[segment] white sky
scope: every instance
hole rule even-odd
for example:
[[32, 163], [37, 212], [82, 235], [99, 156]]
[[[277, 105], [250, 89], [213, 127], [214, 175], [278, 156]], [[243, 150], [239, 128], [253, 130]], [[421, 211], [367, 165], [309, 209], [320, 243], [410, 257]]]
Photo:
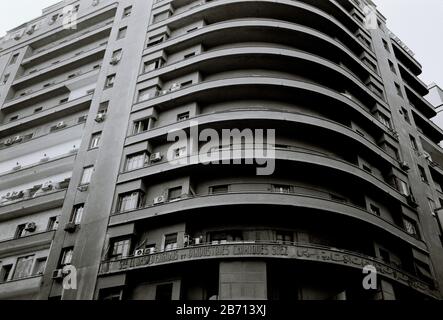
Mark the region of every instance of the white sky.
[[[388, 26], [410, 49], [416, 53], [416, 57], [423, 66], [423, 73], [421, 77], [424, 82], [428, 84], [434, 81], [443, 88], [443, 0], [374, 0], [382, 14], [388, 19]], [[39, 16], [43, 8], [58, 2], [60, 0], [0, 0], [0, 36], [4, 35], [6, 31]]]

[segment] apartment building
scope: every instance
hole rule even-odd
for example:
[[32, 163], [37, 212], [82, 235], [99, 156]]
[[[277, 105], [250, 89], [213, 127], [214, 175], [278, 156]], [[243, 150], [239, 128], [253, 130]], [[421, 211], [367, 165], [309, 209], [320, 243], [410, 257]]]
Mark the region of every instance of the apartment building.
[[[373, 4], [363, 1], [263, 0], [79, 0], [62, 2], [43, 10], [42, 16], [9, 32], [0, 42], [0, 299], [103, 300], [117, 299], [168, 300], [268, 299], [273, 300], [346, 300], [439, 299], [443, 298], [443, 213], [443, 152], [439, 145], [443, 137], [443, 131], [430, 120], [437, 112], [424, 97], [430, 90], [418, 77], [423, 70], [411, 51], [387, 27], [385, 17], [378, 11], [376, 28], [366, 27], [365, 6]], [[167, 138], [170, 132], [191, 132], [195, 125], [219, 134], [225, 129], [275, 129], [275, 171], [270, 176], [259, 176], [248, 160], [247, 145], [238, 140], [219, 147], [217, 152], [241, 150], [238, 164], [171, 163], [167, 155], [175, 143]], [[377, 287], [367, 291], [362, 285], [365, 266], [377, 268]], [[184, 160], [190, 158], [190, 142], [173, 150], [173, 157]], [[75, 270], [75, 279], [65, 269], [70, 266]], [[71, 287], [66, 287], [66, 279], [71, 277]]]

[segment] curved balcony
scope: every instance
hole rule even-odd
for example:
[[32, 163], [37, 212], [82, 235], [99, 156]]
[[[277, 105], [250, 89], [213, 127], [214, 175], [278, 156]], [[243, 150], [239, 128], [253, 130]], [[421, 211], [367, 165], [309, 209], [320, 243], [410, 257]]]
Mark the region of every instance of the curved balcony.
[[[275, 160], [281, 162], [299, 163], [333, 171], [350, 178], [361, 182], [367, 185], [367, 188], [375, 187], [394, 200], [401, 202], [403, 205], [408, 206], [406, 197], [397, 190], [379, 178], [369, 173], [360, 167], [345, 161], [322, 154], [296, 150], [275, 149]], [[158, 175], [166, 172], [200, 164], [199, 154], [194, 156], [173, 159], [179, 162], [173, 164], [166, 162], [126, 173], [120, 175], [117, 182], [119, 184], [139, 179], [142, 177]], [[217, 160], [221, 162], [249, 159], [249, 155], [244, 156], [235, 154], [231, 156], [231, 148], [228, 155], [220, 154]], [[244, 150], [249, 148], [243, 148], [239, 147], [238, 151]], [[254, 154], [254, 148], [248, 149]]]
[[377, 229], [388, 233], [399, 239], [408, 243], [423, 251], [427, 250], [425, 243], [412, 236], [403, 228], [369, 212], [364, 208], [349, 204], [332, 200], [330, 198], [315, 196], [308, 196], [304, 194], [291, 193], [285, 194], [269, 192], [249, 191], [247, 192], [234, 192], [222, 194], [189, 195], [180, 200], [157, 205], [150, 204], [145, 207], [126, 212], [113, 214], [110, 219], [109, 227], [113, 227], [132, 222], [169, 215], [179, 214], [184, 215], [203, 208], [232, 207], [242, 205], [254, 205], [276, 207], [283, 206], [291, 208], [307, 209], [330, 214], [335, 214], [354, 219], [370, 224]]
[[204, 244], [197, 246], [191, 246], [174, 250], [135, 257], [124, 258], [119, 260], [101, 262], [99, 275], [103, 276], [130, 271], [172, 264], [219, 259], [223, 260], [230, 259], [290, 259], [302, 262], [310, 262], [331, 264], [345, 268], [363, 269], [367, 265], [375, 266], [379, 276], [409, 287], [433, 298], [439, 298], [438, 294], [432, 286], [393, 265], [387, 264], [380, 260], [354, 252], [323, 246], [311, 244], [274, 242], [270, 241], [263, 242], [253, 241], [251, 242], [231, 242], [224, 244]]
[[[294, 73], [295, 75], [304, 77], [313, 81], [313, 83], [328, 83], [323, 79], [335, 79], [329, 83], [336, 85], [343, 84], [344, 88], [352, 88], [361, 98], [361, 100], [370, 101], [373, 106], [376, 103], [387, 107], [386, 102], [368, 88], [365, 83], [366, 79], [359, 78], [342, 65], [337, 64], [318, 56], [295, 50], [269, 47], [256, 45], [256, 46], [245, 44], [246, 46], [214, 50], [202, 53], [193, 57], [167, 65], [139, 77], [139, 82], [152, 78], [159, 77], [162, 79], [173, 79], [190, 73], [195, 71], [199, 71], [207, 76], [213, 74], [219, 70], [227, 71], [232, 70], [239, 70], [257, 67], [264, 69], [277, 70]], [[218, 68], [218, 64], [222, 64], [222, 67]], [[323, 77], [314, 77], [321, 74]]]
[[193, 126], [192, 122], [198, 122], [199, 126], [204, 126], [212, 124], [221, 124], [225, 122], [266, 120], [285, 123], [289, 122], [295, 125], [300, 125], [312, 127], [320, 131], [325, 131], [325, 136], [332, 134], [338, 134], [347, 140], [355, 142], [361, 145], [371, 151], [373, 156], [378, 158], [387, 164], [397, 167], [400, 171], [399, 163], [376, 144], [356, 132], [349, 127], [333, 121], [315, 116], [279, 110], [265, 109], [264, 108], [256, 109], [251, 107], [247, 109], [230, 110], [201, 115], [179, 123], [175, 123], [152, 129], [149, 131], [133, 136], [127, 138], [125, 146], [129, 146], [147, 140], [163, 137], [173, 130], [186, 130]]
[[315, 29], [288, 22], [262, 19], [252, 18], [241, 20], [226, 21], [206, 26], [187, 34], [171, 38], [157, 45], [145, 49], [144, 55], [157, 50], [165, 50], [167, 53], [182, 50], [193, 45], [203, 44], [205, 48], [209, 48], [225, 44], [229, 44], [241, 42], [265, 42], [282, 44], [317, 55], [336, 62], [342, 61], [358, 76], [370, 74], [380, 80], [380, 76], [367, 66], [360, 60], [360, 56], [354, 53], [336, 39]]
[[[322, 11], [315, 6], [297, 1], [282, 0], [278, 1], [260, 0], [219, 0], [208, 2], [171, 16], [164, 20], [151, 25], [148, 31], [164, 26], [174, 30], [185, 26], [197, 19], [203, 19], [210, 24], [220, 22], [227, 19], [242, 19], [251, 17], [258, 18], [268, 18], [291, 22], [296, 22], [321, 31], [335, 38], [341, 37], [339, 41], [346, 43], [346, 46], [358, 55], [365, 51], [373, 55], [372, 51], [367, 48], [340, 22], [330, 14]], [[254, 10], [250, 9], [254, 6]]]
[[[308, 82], [298, 80], [272, 77], [258, 76], [249, 76], [205, 81], [173, 91], [168, 91], [167, 93], [138, 103], [133, 106], [133, 112], [143, 110], [151, 107], [162, 108], [166, 108], [197, 101], [222, 101], [233, 100], [237, 98], [268, 98], [288, 101], [292, 102], [296, 99], [302, 97], [311, 99], [311, 105], [315, 101], [317, 105], [330, 105], [332, 102], [347, 107], [351, 111], [355, 112], [361, 116], [376, 130], [381, 134], [386, 134], [395, 140], [392, 134], [387, 127], [373, 117], [369, 111], [357, 101], [345, 95], [326, 87]], [[270, 88], [273, 90], [265, 90]]]

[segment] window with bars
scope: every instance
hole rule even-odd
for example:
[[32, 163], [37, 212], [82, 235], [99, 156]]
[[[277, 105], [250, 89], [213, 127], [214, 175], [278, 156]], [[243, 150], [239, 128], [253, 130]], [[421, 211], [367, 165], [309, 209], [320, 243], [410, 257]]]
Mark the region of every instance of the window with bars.
[[145, 166], [147, 158], [147, 156], [146, 152], [141, 152], [143, 153], [132, 154], [134, 155], [129, 155], [127, 158], [125, 170], [128, 171], [130, 171], [142, 168]]
[[84, 211], [84, 204], [79, 204], [74, 207], [70, 220], [70, 222], [75, 224], [80, 226]]
[[133, 192], [121, 195], [119, 198], [118, 211], [121, 212], [125, 212], [137, 209], [141, 207], [143, 205], [144, 195], [141, 191], [135, 191], [137, 192]]
[[63, 249], [61, 256], [60, 263], [60, 267], [63, 267], [67, 265], [70, 265], [72, 262], [74, 248], [72, 247], [67, 248]]
[[178, 233], [175, 233], [171, 234], [165, 235], [164, 242], [164, 248], [167, 252], [169, 250], [173, 250], [177, 249], [178, 243]]
[[29, 277], [32, 273], [32, 268], [31, 270], [34, 260], [34, 255], [29, 255], [31, 256], [27, 256], [18, 258], [15, 269], [13, 277], [14, 280]]
[[109, 256], [110, 260], [116, 260], [124, 258], [129, 256], [131, 247], [131, 239], [127, 238], [125, 239], [117, 239], [113, 240], [111, 244], [111, 248]]

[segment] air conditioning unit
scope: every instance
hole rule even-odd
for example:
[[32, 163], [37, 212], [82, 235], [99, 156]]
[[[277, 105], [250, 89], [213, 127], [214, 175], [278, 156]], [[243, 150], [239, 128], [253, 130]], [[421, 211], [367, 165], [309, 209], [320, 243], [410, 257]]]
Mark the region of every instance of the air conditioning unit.
[[177, 83], [175, 83], [171, 86], [170, 91], [173, 92], [179, 90], [181, 87], [181, 85]]
[[52, 279], [59, 280], [64, 278], [64, 274], [62, 269], [56, 269], [58, 270], [54, 270], [52, 274]]
[[42, 186], [42, 190], [45, 191], [49, 191], [53, 189], [53, 185], [52, 182], [47, 182]]
[[67, 232], [72, 233], [76, 231], [77, 227], [77, 226], [74, 222], [70, 222], [68, 223], [67, 223], [64, 229]]
[[16, 136], [15, 138], [14, 136], [12, 143], [18, 143], [22, 141], [23, 139], [23, 137], [21, 136]]
[[21, 39], [22, 35], [19, 33], [18, 33], [14, 35], [14, 40], [18, 40], [17, 41]]
[[154, 201], [154, 205], [162, 204], [166, 202], [166, 197], [164, 196], [159, 196], [155, 198]]
[[147, 255], [154, 254], [156, 252], [156, 248], [154, 247], [150, 248], [148, 248], [144, 250], [144, 254]]
[[150, 156], [150, 161], [153, 162], [157, 162], [161, 161], [163, 157], [162, 157], [161, 153], [155, 153]]
[[5, 140], [4, 144], [7, 146], [9, 146], [13, 144], [13, 139], [11, 138], [6, 140]]
[[401, 161], [403, 162], [400, 162], [400, 166], [403, 170], [408, 171], [410, 168], [409, 164], [405, 161]]
[[97, 114], [97, 115], [95, 119], [96, 122], [100, 123], [104, 121], [105, 119], [105, 115], [104, 113], [101, 113]]
[[25, 230], [29, 232], [33, 232], [35, 231], [37, 227], [35, 223], [33, 222], [29, 223], [27, 223], [25, 227]]
[[194, 238], [194, 244], [196, 245], [200, 245], [202, 241], [202, 240], [199, 236], [198, 238]]
[[66, 127], [66, 123], [64, 121], [62, 121], [60, 122], [56, 125], [57, 130], [58, 129], [60, 129]]
[[84, 192], [88, 190], [88, 185], [81, 185], [77, 187], [77, 190], [81, 192]]
[[110, 62], [111, 65], [117, 65], [120, 61], [120, 59], [116, 57], [115, 57], [111, 59]]

